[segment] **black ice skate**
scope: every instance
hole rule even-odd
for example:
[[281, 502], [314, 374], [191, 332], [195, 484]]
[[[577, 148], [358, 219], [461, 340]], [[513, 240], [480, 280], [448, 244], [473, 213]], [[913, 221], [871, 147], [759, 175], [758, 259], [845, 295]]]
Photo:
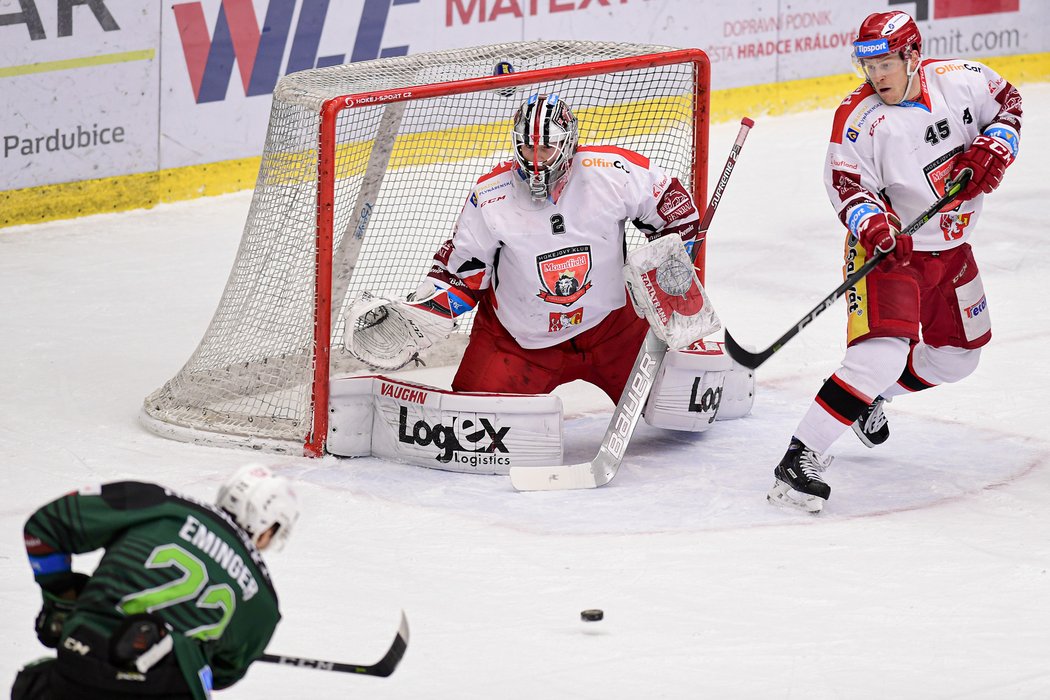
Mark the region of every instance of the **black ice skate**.
[[858, 419], [853, 423], [852, 428], [863, 444], [870, 448], [880, 445], [888, 439], [889, 435], [888, 421], [883, 410], [883, 406], [886, 400], [882, 396], [878, 396], [864, 411]]
[[823, 457], [793, 437], [785, 455], [774, 471], [776, 482], [766, 497], [773, 504], [796, 507], [811, 513], [819, 512], [830, 494], [830, 486], [819, 476], [831, 463], [832, 457]]

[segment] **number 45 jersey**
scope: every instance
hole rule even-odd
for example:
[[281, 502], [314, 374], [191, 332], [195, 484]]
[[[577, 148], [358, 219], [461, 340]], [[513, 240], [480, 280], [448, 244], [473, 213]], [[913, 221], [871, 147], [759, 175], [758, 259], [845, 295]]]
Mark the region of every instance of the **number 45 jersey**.
[[63, 628], [63, 639], [84, 625], [107, 638], [128, 615], [151, 612], [172, 627], [178, 663], [187, 682], [196, 692], [208, 685], [219, 689], [234, 684], [263, 652], [280, 618], [277, 598], [263, 559], [246, 534], [221, 510], [149, 483], [120, 481], [71, 493], [40, 508], [27, 521], [24, 531], [27, 551], [37, 582], [44, 586], [69, 572], [70, 555], [105, 548], [104, 555]]
[[[943, 194], [957, 156], [965, 151], [982, 132], [1005, 140], [1016, 155], [1023, 108], [1018, 90], [990, 68], [974, 61], [923, 59], [917, 77], [921, 90], [918, 99], [886, 106], [867, 82], [848, 96], [836, 111], [825, 167], [825, 183], [830, 198], [844, 224], [848, 225], [849, 213], [859, 204], [872, 203], [895, 212], [906, 226]], [[933, 251], [954, 248], [969, 239], [982, 210], [983, 194], [967, 202], [950, 204], [914, 234], [914, 250]]]

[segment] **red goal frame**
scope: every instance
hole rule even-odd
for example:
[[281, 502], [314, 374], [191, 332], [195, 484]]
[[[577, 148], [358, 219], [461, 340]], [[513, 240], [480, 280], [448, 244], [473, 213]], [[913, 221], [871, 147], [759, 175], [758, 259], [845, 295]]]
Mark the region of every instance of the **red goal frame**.
[[[673, 51], [495, 76], [347, 95], [326, 100], [322, 105], [319, 137], [314, 325], [314, 362], [311, 395], [311, 428], [305, 439], [304, 451], [307, 456], [323, 456], [327, 436], [330, 371], [332, 314], [331, 305], [334, 209], [335, 204], [336, 122], [340, 113], [346, 109], [518, 86], [550, 81], [678, 64], [692, 63], [694, 67], [693, 111], [694, 115], [692, 181], [692, 195], [702, 218], [706, 204], [709, 112], [710, 106], [710, 63], [707, 54], [698, 48]], [[704, 240], [697, 240], [696, 265], [702, 272], [706, 258]]]

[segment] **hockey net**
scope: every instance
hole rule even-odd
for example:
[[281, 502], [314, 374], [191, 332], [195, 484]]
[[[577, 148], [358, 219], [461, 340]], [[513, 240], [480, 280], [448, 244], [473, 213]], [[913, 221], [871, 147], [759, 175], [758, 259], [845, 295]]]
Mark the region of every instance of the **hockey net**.
[[[261, 166], [238, 252], [219, 306], [199, 346], [178, 374], [144, 400], [143, 422], [163, 436], [194, 442], [314, 455], [323, 453], [327, 429], [328, 378], [364, 370], [343, 348], [342, 310], [361, 292], [400, 298], [414, 289], [430, 267], [432, 255], [451, 234], [458, 213], [476, 179], [510, 156], [511, 115], [522, 100], [533, 92], [557, 92], [572, 106], [580, 124], [580, 143], [617, 145], [641, 152], [692, 190], [699, 206], [705, 201], [709, 64], [703, 51], [617, 43], [544, 41], [514, 43], [375, 60], [293, 73], [282, 78], [275, 90]], [[469, 331], [469, 321], [428, 362], [454, 363]], [[628, 246], [645, 239], [628, 224]], [[502, 61], [513, 67], [511, 74], [492, 75]]]

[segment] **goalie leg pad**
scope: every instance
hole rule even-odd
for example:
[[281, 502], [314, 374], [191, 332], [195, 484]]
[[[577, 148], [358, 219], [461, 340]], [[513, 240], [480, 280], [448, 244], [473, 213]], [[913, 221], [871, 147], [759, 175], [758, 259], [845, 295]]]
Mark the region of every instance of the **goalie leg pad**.
[[653, 389], [645, 410], [645, 419], [648, 424], [660, 428], [696, 432], [706, 431], [716, 421], [742, 417], [750, 412], [754, 398], [754, 373], [737, 364], [725, 353], [723, 343], [697, 342], [687, 350], [668, 352], [654, 383]]
[[542, 466], [561, 463], [563, 456], [562, 408], [560, 397], [552, 395], [534, 395], [461, 393], [378, 376], [335, 378], [330, 387], [328, 451], [337, 456], [374, 456], [390, 460], [448, 471], [507, 475], [511, 466]]
[[719, 330], [721, 323], [697, 276], [691, 260], [680, 238], [676, 235], [666, 235], [629, 252], [623, 271], [625, 282], [633, 304], [638, 315], [648, 320], [655, 334], [673, 350], [686, 348], [696, 341]]

